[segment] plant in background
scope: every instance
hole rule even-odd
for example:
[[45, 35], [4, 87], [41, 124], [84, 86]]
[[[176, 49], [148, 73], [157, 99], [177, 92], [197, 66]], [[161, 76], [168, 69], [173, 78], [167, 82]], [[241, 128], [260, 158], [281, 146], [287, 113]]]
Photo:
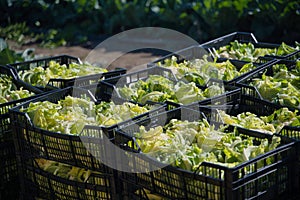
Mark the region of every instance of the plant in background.
[[11, 24], [11, 25], [4, 27], [0, 27], [0, 37], [15, 41], [19, 43], [19, 44], [23, 44], [25, 41], [25, 36], [29, 34], [29, 27], [25, 24], [27, 23], [23, 22], [21, 23]]
[[[299, 35], [300, 11], [300, 2], [293, 0], [288, 2], [281, 0], [272, 1], [252, 0], [233, 1], [225, 0], [204, 0], [200, 1], [184, 0], [148, 0], [144, 1], [132, 0], [114, 0], [110, 1], [100, 0], [82, 0], [78, 1], [70, 0], [41, 0], [37, 1], [29, 0], [21, 0], [19, 1], [8, 0], [0, 2], [0, 11], [2, 15], [0, 21], [1, 27], [7, 27], [11, 25], [25, 23], [29, 27], [29, 31], [41, 36], [40, 40], [47, 46], [75, 44], [86, 42], [90, 37], [101, 34], [107, 34], [109, 35], [133, 28], [151, 26], [156, 26], [168, 28], [176, 30], [186, 34], [200, 42], [206, 41], [234, 31], [242, 31], [253, 32], [260, 40], [273, 42], [279, 40], [289, 42], [294, 41]], [[18, 25], [14, 28], [23, 29], [23, 26]], [[16, 31], [17, 35], [21, 31]]]
[[0, 63], [1, 65], [5, 65], [10, 63], [21, 62], [23, 61], [32, 59], [34, 55], [33, 56], [34, 49], [32, 49], [30, 48], [23, 51], [17, 52], [9, 48], [9, 47], [5, 41], [4, 39], [0, 38]]

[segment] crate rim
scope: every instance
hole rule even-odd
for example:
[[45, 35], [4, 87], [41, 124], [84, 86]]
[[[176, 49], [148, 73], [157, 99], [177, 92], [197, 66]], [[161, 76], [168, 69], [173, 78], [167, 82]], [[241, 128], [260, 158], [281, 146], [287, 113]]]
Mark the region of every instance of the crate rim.
[[159, 61], [160, 62], [168, 58], [172, 55], [178, 54], [184, 51], [189, 50], [195, 48], [201, 48], [206, 49], [200, 44], [198, 45], [193, 45], [179, 50], [172, 53], [170, 53], [166, 55], [151, 62], [147, 63], [147, 67], [150, 68], [148, 67], [158, 66], [156, 65]]
[[[5, 66], [12, 67], [22, 64], [30, 64], [30, 63], [42, 61], [55, 59], [65, 57], [70, 58], [76, 60], [80, 63], [82, 63], [82, 60], [81, 62], [80, 58], [73, 56], [65, 54], [61, 54], [63, 55], [49, 56], [48, 56], [41, 58], [34, 59], [21, 62], [11, 63], [10, 63]], [[14, 67], [13, 69], [15, 69]]]
[[52, 60], [60, 59], [64, 58], [71, 59], [75, 62], [79, 64], [84, 64], [81, 60], [80, 58], [65, 54], [61, 54], [63, 55], [51, 56], [46, 56], [48, 57], [34, 59], [22, 62], [7, 64], [5, 65], [12, 70], [14, 75], [18, 81], [25, 85], [27, 85], [35, 88], [38, 90], [54, 90], [66, 88], [66, 87], [60, 88], [62, 87], [57, 87], [50, 84], [50, 83], [54, 81], [61, 82], [66, 84], [70, 84], [70, 82], [73, 82], [77, 80], [80, 81], [88, 80], [93, 79], [99, 78], [113, 77], [115, 73], [119, 73], [116, 75], [125, 74], [127, 70], [126, 68], [117, 67], [116, 66], [114, 70], [110, 71], [93, 74], [87, 75], [68, 78], [51, 78], [45, 86], [40, 86], [38, 85], [34, 86], [28, 83], [27, 83], [21, 79], [16, 68], [19, 65], [25, 65], [33, 63], [44, 62], [49, 62]]
[[13, 69], [13, 68], [10, 67], [6, 65], [0, 65], [0, 66], [1, 75], [3, 71], [4, 73], [2, 74], [6, 74], [7, 76], [11, 76], [15, 81], [17, 78], [17, 77]]
[[[197, 48], [204, 49], [208, 49], [208, 47], [206, 47], [201, 44], [199, 45], [193, 45], [183, 49], [181, 49], [177, 51], [166, 55], [151, 62], [147, 64], [147, 67], [157, 66], [157, 63], [160, 62], [164, 61], [166, 59], [170, 58], [172, 56], [181, 56], [180, 53], [181, 53], [188, 50]], [[236, 62], [243, 63], [248, 64], [246, 63], [251, 63], [250, 61], [246, 61], [234, 59], [221, 58], [213, 58], [213, 60], [216, 59], [217, 62], [224, 62], [228, 60], [231, 62]], [[277, 59], [272, 57], [266, 56], [262, 56], [257, 59], [263, 59], [270, 60], [269, 62], [274, 59]], [[261, 63], [252, 62], [253, 64], [262, 65]], [[210, 53], [211, 52], [208, 52], [208, 57]]]
[[[275, 48], [280, 46], [283, 41], [279, 44], [279, 43], [274, 44], [276, 43], [262, 42], [257, 40], [255, 36], [252, 32], [246, 32], [236, 31], [238, 32], [233, 32], [226, 35], [221, 36], [217, 38], [213, 39], [202, 44], [204, 46], [208, 48], [211, 54], [212, 53], [215, 57], [219, 57], [212, 52], [215, 52], [215, 48], [214, 45], [221, 41], [222, 41], [227, 38], [232, 37], [236, 35], [241, 35], [250, 36], [250, 38], [254, 41], [242, 41], [248, 43], [250, 43], [249, 42], [259, 46], [267, 46], [270, 48]], [[300, 50], [295, 50], [294, 52], [286, 54], [287, 55], [271, 55], [267, 54], [263, 57], [269, 57], [275, 59], [288, 59], [294, 55], [300, 52]], [[293, 47], [295, 47], [295, 45], [293, 44], [286, 44]]]
[[222, 36], [216, 38], [206, 42], [202, 43], [201, 45], [205, 46], [212, 42], [215, 43], [219, 42], [219, 41], [224, 39], [225, 38], [232, 36], [241, 34], [242, 35], [246, 35], [251, 37], [255, 42], [256, 43], [258, 43], [258, 41], [253, 33], [251, 32], [235, 31], [237, 32], [232, 32]]
[[173, 78], [177, 81], [178, 81], [176, 77], [172, 71], [172, 70], [157, 66], [153, 66], [145, 69], [141, 69], [141, 70], [128, 73], [124, 74], [114, 77], [113, 77], [103, 80], [100, 81], [103, 82], [107, 83], [107, 81], [110, 81], [114, 79], [118, 79], [130, 76], [136, 74], [145, 72], [155, 69], [160, 69], [164, 71], [167, 71], [172, 74]]

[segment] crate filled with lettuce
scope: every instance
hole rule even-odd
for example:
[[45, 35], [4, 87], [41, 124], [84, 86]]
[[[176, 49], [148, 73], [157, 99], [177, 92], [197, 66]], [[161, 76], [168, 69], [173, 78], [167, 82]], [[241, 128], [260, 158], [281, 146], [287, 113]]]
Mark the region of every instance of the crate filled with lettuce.
[[18, 175], [16, 167], [17, 166], [16, 161], [15, 149], [11, 127], [11, 122], [9, 116], [9, 109], [21, 103], [31, 99], [43, 92], [17, 80], [12, 70], [4, 66], [0, 66], [0, 125], [0, 184], [0, 197], [5, 198], [14, 198], [9, 195], [13, 195], [17, 194], [11, 191], [18, 187]]
[[230, 126], [223, 126], [218, 123], [209, 123], [203, 113], [182, 107], [163, 113], [151, 118], [140, 120], [140, 126], [127, 126], [118, 131], [119, 135], [125, 135], [133, 137], [135, 142], [129, 141], [126, 150], [131, 149], [131, 153], [124, 153], [128, 158], [128, 166], [132, 166], [132, 171], [118, 172], [123, 184], [123, 193], [131, 199], [149, 199], [153, 197], [161, 199], [273, 199], [286, 197], [296, 193], [296, 179], [294, 175], [297, 169], [293, 166], [296, 162], [296, 142], [289, 138], [261, 133]]
[[[290, 138], [300, 142], [300, 114], [299, 109], [295, 109], [286, 107], [281, 105], [272, 103], [267, 101], [250, 96], [246, 95], [241, 95], [241, 98], [236, 100], [230, 104], [216, 107], [217, 106], [208, 106], [204, 104], [191, 104], [185, 107], [191, 109], [196, 110], [204, 113], [210, 120], [220, 122], [218, 123], [226, 124], [238, 127], [242, 129], [246, 129], [259, 132], [266, 134], [274, 135], [275, 134]], [[296, 187], [300, 189], [300, 170], [299, 164], [294, 166], [299, 172], [295, 173], [294, 176], [299, 178]], [[300, 161], [300, 157], [298, 154], [298, 163]], [[299, 149], [299, 143], [298, 146]]]
[[297, 109], [289, 108], [282, 105], [276, 104], [260, 99], [251, 96], [245, 95], [241, 95], [241, 98], [234, 101], [227, 105], [219, 106], [208, 106], [208, 102], [202, 103], [197, 103], [186, 105], [186, 107], [190, 109], [197, 110], [204, 113], [211, 121], [215, 121], [221, 123], [239, 127], [245, 129], [252, 130], [266, 134], [271, 134], [269, 135], [277, 134], [298, 140], [300, 140], [300, 111]]
[[110, 71], [100, 66], [93, 65], [88, 63], [84, 63], [78, 58], [72, 56], [66, 55], [59, 55], [61, 56], [56, 56], [38, 59], [17, 63], [13, 63], [6, 65], [14, 69], [19, 79], [33, 86], [45, 91], [56, 89], [60, 89], [65, 88], [71, 86], [77, 86], [77, 87], [89, 85], [90, 84], [99, 82], [99, 80], [119, 75], [126, 73], [126, 69], [121, 68], [117, 68]]
[[[165, 110], [165, 105], [148, 105], [141, 106], [137, 104], [116, 99], [109, 101], [97, 101], [90, 91], [74, 87], [69, 87], [64, 89], [55, 91], [34, 99], [18, 106], [11, 110], [10, 114], [13, 126], [13, 130], [15, 142], [18, 146], [18, 151], [19, 155], [36, 156], [47, 159], [51, 159], [58, 162], [62, 162], [79, 167], [85, 167], [93, 170], [101, 167], [101, 163], [89, 152], [97, 152], [106, 151], [100, 142], [105, 139], [110, 139], [114, 137], [114, 129], [126, 124], [134, 123], [136, 117], [147, 117]], [[84, 145], [86, 141], [88, 145]]]
[[297, 53], [300, 49], [299, 43], [295, 40], [295, 44], [287, 44], [283, 42], [276, 44], [263, 42], [259, 42], [253, 34], [248, 32], [235, 32], [228, 34], [210, 41], [200, 44], [209, 51], [209, 53], [215, 57], [222, 59], [232, 59], [237, 60], [250, 61], [254, 62], [260, 57], [265, 56], [273, 58], [282, 59], [288, 59], [292, 60], [297, 58]]
[[[132, 124], [137, 117], [146, 118], [158, 113], [165, 111], [165, 106], [149, 104], [142, 106], [138, 104], [117, 99], [109, 101], [97, 101], [90, 91], [81, 88], [71, 87], [54, 91], [39, 97], [13, 108], [10, 112], [13, 128], [14, 140], [17, 147], [17, 154], [19, 161], [19, 168], [23, 173], [20, 178], [26, 185], [26, 181], [32, 181], [32, 176], [39, 176], [47, 180], [47, 183], [52, 182], [53, 175], [49, 174], [43, 175], [43, 171], [32, 164], [39, 160], [44, 159], [48, 162], [62, 163], [63, 164], [100, 173], [108, 173], [107, 176], [114, 176], [113, 171], [100, 161], [103, 159], [113, 160], [116, 156], [105, 145], [114, 143], [114, 130], [128, 124]], [[60, 183], [64, 187], [69, 184], [73, 185], [77, 183], [70, 183], [70, 180], [55, 178], [55, 185]], [[96, 185], [100, 191], [109, 190], [110, 184], [106, 185]], [[20, 192], [25, 195], [31, 189], [25, 186]], [[40, 182], [35, 184], [37, 188], [43, 187]], [[26, 174], [26, 170], [31, 170], [30, 174]], [[83, 186], [87, 183], [79, 183], [77, 184]], [[67, 194], [61, 194], [67, 199]], [[112, 195], [107, 195], [107, 200]]]
[[170, 69], [155, 66], [146, 69], [111, 78], [101, 81], [101, 90], [100, 92], [101, 96], [108, 98], [118, 97], [124, 99], [129, 100], [143, 104], [147, 102], [158, 102], [162, 103], [169, 102], [179, 105], [189, 104], [193, 102], [201, 101], [216, 96], [222, 96], [226, 99], [226, 96], [238, 92], [239, 88], [230, 85], [226, 85], [221, 81], [211, 81], [204, 86], [200, 86], [192, 82], [186, 82], [178, 79]]
[[208, 52], [200, 45], [198, 46], [192, 46], [166, 56], [148, 64], [148, 67], [157, 66], [164, 67], [168, 69], [171, 69], [176, 76], [178, 80], [184, 80], [190, 82], [194, 82], [199, 85], [206, 85], [209, 80], [222, 80], [226, 84], [232, 84], [236, 83], [239, 79], [260, 68], [272, 62], [274, 60], [270, 58], [259, 59], [254, 62], [250, 62], [234, 60], [230, 59], [226, 60], [220, 60], [216, 58], [215, 59], [210, 57]]
[[300, 95], [299, 91], [300, 85], [300, 61], [295, 61], [280, 60], [265, 68], [263, 68], [256, 73], [251, 74], [238, 82], [239, 87], [241, 87], [242, 94], [253, 96], [257, 98], [263, 99], [267, 101], [285, 106], [296, 109], [300, 109]]

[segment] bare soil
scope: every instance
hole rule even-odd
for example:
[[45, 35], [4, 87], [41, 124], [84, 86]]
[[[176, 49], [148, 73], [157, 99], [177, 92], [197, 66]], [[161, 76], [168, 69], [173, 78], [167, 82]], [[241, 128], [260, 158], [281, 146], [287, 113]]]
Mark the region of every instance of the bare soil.
[[[124, 53], [115, 51], [107, 52], [104, 50], [97, 52], [97, 58], [101, 64], [101, 60], [110, 59], [115, 60], [110, 64], [108, 68], [111, 69], [118, 67], [126, 68], [130, 72], [134, 71], [139, 70], [146, 67], [148, 63], [153, 61], [161, 57], [150, 52], [146, 52]], [[60, 55], [69, 55], [74, 56], [79, 58], [83, 61], [85, 61], [87, 57], [93, 50], [97, 43], [97, 41], [94, 41], [93, 44], [83, 46], [79, 45], [75, 46], [63, 46], [55, 48], [46, 48], [42, 47], [38, 44], [34, 43], [35, 44], [28, 44], [20, 46], [10, 41], [9, 44], [10, 48], [17, 50], [24, 50], [30, 48], [34, 49], [34, 54], [39, 56], [46, 57]], [[123, 56], [119, 57], [121, 53]]]

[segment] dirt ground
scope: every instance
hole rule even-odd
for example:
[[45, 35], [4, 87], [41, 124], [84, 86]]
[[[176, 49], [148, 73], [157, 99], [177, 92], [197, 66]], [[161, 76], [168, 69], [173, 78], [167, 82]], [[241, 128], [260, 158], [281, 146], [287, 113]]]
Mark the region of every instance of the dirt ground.
[[[125, 53], [117, 51], [112, 51], [108, 52], [104, 49], [97, 49], [97, 59], [101, 64], [104, 60], [104, 63], [113, 60], [107, 68], [112, 69], [119, 67], [126, 68], [129, 72], [136, 71], [141, 69], [146, 68], [147, 64], [159, 58], [160, 56], [156, 54], [156, 55], [150, 52], [143, 52], [143, 51], [132, 53]], [[83, 61], [91, 61], [90, 55], [94, 53], [95, 55], [95, 46], [98, 44], [95, 41], [94, 44], [86, 46], [82, 45], [74, 46], [63, 46], [51, 49], [52, 48], [44, 48], [37, 44], [30, 44], [19, 46], [10, 41], [9, 45], [12, 49], [17, 50], [24, 50], [30, 48], [34, 49], [34, 54], [40, 56], [44, 57], [60, 55], [70, 55], [75, 57], [79, 57]]]

